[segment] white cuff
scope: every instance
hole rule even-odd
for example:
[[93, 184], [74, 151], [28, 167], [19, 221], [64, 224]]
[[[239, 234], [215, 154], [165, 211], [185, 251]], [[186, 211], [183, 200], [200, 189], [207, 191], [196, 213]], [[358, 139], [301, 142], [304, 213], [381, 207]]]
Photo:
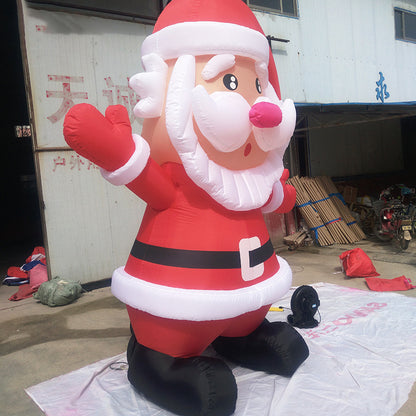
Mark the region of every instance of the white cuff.
[[125, 165], [114, 171], [108, 171], [101, 168], [100, 170], [103, 177], [113, 185], [125, 185], [129, 183], [139, 176], [147, 164], [150, 154], [150, 148], [148, 143], [139, 135], [133, 134], [132, 136], [135, 143], [135, 151]]
[[272, 191], [272, 197], [269, 203], [263, 207], [262, 208], [261, 210], [263, 214], [274, 212], [275, 210], [279, 208], [282, 203], [284, 198], [284, 194], [283, 187], [280, 181], [274, 183]]

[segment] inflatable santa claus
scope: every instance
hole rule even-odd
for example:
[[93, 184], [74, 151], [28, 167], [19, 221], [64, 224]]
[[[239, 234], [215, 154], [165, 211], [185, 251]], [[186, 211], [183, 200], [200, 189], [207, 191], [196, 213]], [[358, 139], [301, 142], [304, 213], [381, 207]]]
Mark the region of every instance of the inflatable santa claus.
[[67, 114], [64, 125], [65, 139], [73, 149], [99, 166], [104, 177], [114, 185], [125, 185], [148, 204], [141, 225], [126, 265], [116, 270], [112, 278], [112, 293], [127, 305], [132, 331], [127, 353], [129, 365], [128, 378], [136, 389], [158, 405], [180, 415], [228, 415], [234, 412], [237, 395], [236, 383], [231, 370], [222, 359], [202, 354], [211, 344], [219, 355], [248, 368], [290, 377], [308, 355], [308, 347], [296, 330], [284, 322], [269, 323], [265, 318], [270, 306], [287, 292], [291, 285], [291, 271], [286, 261], [275, 255], [263, 218], [264, 212], [286, 212], [294, 206], [295, 190], [284, 182], [289, 177], [283, 166], [282, 158], [294, 130], [296, 115], [292, 100], [281, 101], [276, 71], [268, 42], [251, 10], [240, 0], [172, 0], [157, 20], [153, 33], [142, 44], [142, 60], [145, 71], [130, 78], [130, 85], [141, 98], [134, 110], [136, 116], [145, 118], [141, 135], [132, 134], [127, 110], [121, 106], [108, 106], [105, 117], [89, 104], [75, 105]]

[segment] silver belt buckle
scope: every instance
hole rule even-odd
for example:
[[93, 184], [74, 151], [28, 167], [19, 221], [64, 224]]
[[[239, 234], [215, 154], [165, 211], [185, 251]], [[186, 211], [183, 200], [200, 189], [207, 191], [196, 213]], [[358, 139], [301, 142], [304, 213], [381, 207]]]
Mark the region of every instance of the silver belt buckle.
[[241, 267], [242, 279], [245, 281], [250, 281], [255, 279], [259, 277], [263, 274], [264, 270], [264, 263], [261, 263], [255, 266], [250, 267], [250, 251], [254, 250], [262, 246], [259, 238], [256, 236], [254, 237], [241, 239], [239, 243], [239, 247]]

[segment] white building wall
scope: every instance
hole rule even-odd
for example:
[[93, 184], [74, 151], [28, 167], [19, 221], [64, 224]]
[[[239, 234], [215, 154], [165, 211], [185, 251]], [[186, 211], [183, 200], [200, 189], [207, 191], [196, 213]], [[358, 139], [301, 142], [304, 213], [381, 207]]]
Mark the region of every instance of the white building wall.
[[381, 103], [376, 97], [376, 82], [380, 80], [379, 72], [382, 72], [390, 97], [384, 102], [416, 101], [416, 44], [395, 39], [394, 6], [415, 12], [416, 6], [415, 1], [379, 0], [298, 0], [299, 18], [292, 18], [274, 14], [254, 11], [266, 34], [280, 38], [289, 39], [290, 43], [272, 42], [273, 51], [279, 74], [283, 97], [292, 97], [296, 102], [309, 103], [352, 103], [356, 102]]
[[83, 283], [92, 282], [110, 277], [115, 268], [125, 263], [139, 226], [146, 205], [124, 187], [116, 187], [109, 184], [102, 178], [98, 168], [69, 149], [63, 137], [63, 124], [65, 113], [73, 104], [86, 103], [94, 105], [103, 113], [109, 104], [124, 104], [129, 111], [134, 133], [141, 133], [141, 124], [133, 116], [132, 110], [138, 98], [128, 86], [128, 77], [142, 71], [140, 60], [140, 46], [146, 35], [151, 32], [152, 27], [128, 22], [67, 13], [30, 9], [22, 0], [23, 24], [27, 73], [30, 84], [30, 102], [33, 108], [34, 143], [38, 182], [46, 232], [44, 236], [50, 275], [79, 281]]

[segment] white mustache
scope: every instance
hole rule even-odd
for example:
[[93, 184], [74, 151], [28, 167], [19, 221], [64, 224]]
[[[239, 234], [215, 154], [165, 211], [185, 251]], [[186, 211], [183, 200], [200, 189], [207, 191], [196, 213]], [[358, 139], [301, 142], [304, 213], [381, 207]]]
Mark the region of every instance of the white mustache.
[[279, 148], [283, 151], [287, 147], [294, 130], [296, 118], [296, 111], [292, 100], [288, 99], [283, 102], [270, 99], [266, 97], [259, 97], [255, 103], [265, 101], [278, 105], [282, 112], [282, 121], [278, 126], [269, 128], [261, 128], [253, 126], [249, 119], [250, 106], [243, 96], [234, 92], [216, 92], [209, 94], [203, 86], [199, 85], [192, 90], [192, 112], [199, 128], [208, 141], [220, 152], [231, 152], [243, 146], [252, 131], [259, 146], [265, 152]]
[[256, 102], [264, 101], [271, 102], [279, 106], [282, 113], [282, 122], [277, 126], [269, 128], [260, 128], [253, 126], [253, 131], [257, 142], [260, 148], [265, 152], [276, 149], [281, 149], [283, 153], [289, 143], [291, 137], [295, 128], [296, 120], [296, 110], [293, 101], [290, 99], [286, 99], [277, 103], [269, 99], [264, 100], [264, 97], [260, 97]]
[[204, 86], [198, 85], [192, 90], [192, 111], [198, 126], [202, 133], [216, 149], [222, 152], [231, 152], [239, 148], [245, 143], [252, 130], [252, 126], [249, 120], [249, 115], [250, 105], [241, 95], [234, 92], [215, 92], [209, 95]]

